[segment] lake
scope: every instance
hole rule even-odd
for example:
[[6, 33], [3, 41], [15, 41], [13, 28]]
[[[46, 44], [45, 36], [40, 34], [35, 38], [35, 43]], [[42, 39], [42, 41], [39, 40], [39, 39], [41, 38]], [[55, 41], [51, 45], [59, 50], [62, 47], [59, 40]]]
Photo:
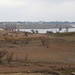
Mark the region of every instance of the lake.
[[[37, 31], [36, 30], [40, 33], [46, 33], [48, 31], [52, 31], [54, 33], [59, 32], [59, 29], [57, 28], [53, 28], [55, 29], [16, 29], [17, 32], [18, 30], [23, 32], [27, 31], [25, 32], [33, 32], [31, 30]], [[75, 32], [75, 28], [70, 28], [69, 27], [68, 32]], [[62, 28], [64, 29], [61, 29], [60, 33], [66, 32], [66, 28]], [[0, 29], [0, 30], [4, 30], [2, 29]]]
[[[21, 31], [25, 32], [23, 31], [31, 32], [31, 30], [35, 30], [34, 31], [38, 30], [39, 33], [46, 33], [48, 31], [52, 31], [54, 33], [59, 32], [59, 30], [58, 28], [54, 29], [16, 29], [20, 31]], [[69, 27], [68, 32], [75, 32], [75, 28], [70, 28]], [[66, 29], [64, 28], [60, 31], [62, 34], [62, 32], [66, 32]]]

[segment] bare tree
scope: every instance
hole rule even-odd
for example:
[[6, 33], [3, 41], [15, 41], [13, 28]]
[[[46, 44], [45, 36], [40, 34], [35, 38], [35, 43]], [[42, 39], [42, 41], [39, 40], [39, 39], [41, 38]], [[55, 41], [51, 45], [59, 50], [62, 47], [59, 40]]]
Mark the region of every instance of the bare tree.
[[34, 32], [39, 33], [39, 31], [37, 30]]
[[60, 27], [59, 30], [59, 32], [63, 29]]
[[42, 45], [47, 47], [48, 49], [49, 45], [49, 38], [44, 36], [39, 38], [41, 39], [40, 40]]
[[66, 27], [66, 32], [68, 32], [68, 27]]
[[24, 34], [27, 38], [28, 36], [28, 32], [24, 32]]

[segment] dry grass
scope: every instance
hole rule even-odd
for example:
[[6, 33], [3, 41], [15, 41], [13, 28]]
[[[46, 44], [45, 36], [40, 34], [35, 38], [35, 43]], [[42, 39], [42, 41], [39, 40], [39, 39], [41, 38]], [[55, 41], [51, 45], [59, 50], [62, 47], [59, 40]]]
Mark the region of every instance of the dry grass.
[[[27, 70], [31, 69], [35, 70], [36, 67], [36, 69], [43, 68], [52, 69], [48, 66], [51, 66], [51, 64], [55, 64], [55, 66], [60, 67], [68, 67], [70, 63], [72, 68], [73, 66], [75, 69], [75, 63], [74, 65], [75, 61], [75, 37], [74, 33], [66, 33], [64, 35], [64, 32], [62, 36], [62, 34], [50, 34], [52, 35], [48, 34], [33, 34], [29, 33], [27, 38], [26, 35], [25, 37], [23, 32], [12, 32], [6, 31], [8, 32], [3, 31], [3, 33], [1, 30], [0, 35], [0, 50], [6, 50], [10, 53], [14, 53], [13, 60], [14, 62], [18, 62], [17, 61], [21, 63], [31, 62], [44, 63], [44, 64], [48, 63], [46, 64], [51, 63], [48, 65], [46, 66], [48, 67], [44, 66], [38, 67], [38, 64], [37, 66], [33, 64], [33, 66], [27, 66], [27, 63], [24, 67], [24, 65], [23, 66], [19, 66], [19, 63], [17, 67], [10, 68], [9, 66], [0, 66], [1, 70], [0, 68], [0, 72], [3, 72], [5, 68], [6, 73], [7, 72], [17, 71], [18, 69], [18, 72], [23, 71], [24, 71], [23, 69], [25, 68], [25, 71], [27, 68]], [[42, 37], [48, 37], [49, 39], [49, 46], [47, 49], [47, 47], [42, 45], [39, 37], [41, 36]], [[3, 35], [7, 33], [8, 33], [7, 35]], [[5, 61], [5, 58], [2, 60]], [[63, 63], [63, 65], [61, 64], [58, 63]], [[66, 65], [66, 66], [64, 65], [65, 63]], [[67, 34], [67, 36], [65, 35]], [[34, 69], [33, 67], [34, 65]]]
[[[74, 51], [75, 47], [75, 38], [74, 40], [75, 35], [69, 36], [70, 35], [75, 33], [63, 33], [64, 36], [60, 36], [58, 37], [59, 34], [62, 35], [59, 33], [57, 34], [46, 35], [44, 34], [30, 34], [29, 32], [28, 37], [24, 36], [24, 35], [21, 31], [20, 33], [18, 32], [7, 32], [3, 31], [5, 32], [0, 32], [1, 33], [0, 36], [0, 41], [1, 39], [0, 44], [1, 42], [0, 46], [0, 50], [6, 50], [10, 52], [13, 52], [14, 54], [14, 60], [17, 58], [21, 59], [25, 59], [26, 54], [28, 54], [28, 57], [30, 61], [39, 61], [43, 62], [41, 61], [46, 62], [57, 61], [57, 62], [59, 61], [68, 62], [72, 63], [70, 62], [75, 62], [74, 57], [75, 59], [75, 49]], [[39, 38], [40, 36], [44, 37], [48, 37], [49, 39], [49, 48], [47, 48], [44, 46], [42, 46], [40, 38]], [[4, 33], [8, 33], [8, 35], [3, 36], [3, 34], [6, 34]], [[12, 37], [10, 36], [11, 34], [12, 36]], [[4, 40], [4, 41], [2, 40], [3, 38]], [[67, 34], [68, 36], [65, 35]], [[17, 37], [16, 35], [17, 33]]]
[[11, 73], [9, 74], [0, 74], [1, 75], [50, 75], [52, 74], [48, 74], [36, 73]]

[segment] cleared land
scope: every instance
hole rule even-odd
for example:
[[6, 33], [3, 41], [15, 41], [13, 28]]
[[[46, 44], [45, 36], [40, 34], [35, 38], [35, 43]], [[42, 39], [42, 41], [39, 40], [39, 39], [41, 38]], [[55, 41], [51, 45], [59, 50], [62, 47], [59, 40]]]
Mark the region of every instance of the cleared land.
[[9, 74], [0, 74], [1, 75], [50, 75], [52, 74], [48, 74], [36, 73], [11, 73]]
[[[7, 55], [5, 55], [2, 59], [3, 64], [0, 64], [0, 73], [7, 72], [7, 73], [16, 72], [33, 72], [31, 73], [36, 72], [54, 72], [55, 70], [55, 74], [56, 73], [63, 70], [63, 72], [70, 71], [70, 72], [75, 71], [75, 35], [74, 31], [73, 33], [59, 33], [53, 34], [55, 33], [44, 34], [28, 33], [27, 32], [28, 37], [24, 32], [16, 32], [4, 31], [0, 31], [0, 50], [5, 50], [10, 53], [13, 53], [13, 58], [10, 63], [7, 63], [7, 58], [6, 60]], [[64, 69], [69, 69], [65, 71]], [[43, 43], [44, 41], [44, 45]]]

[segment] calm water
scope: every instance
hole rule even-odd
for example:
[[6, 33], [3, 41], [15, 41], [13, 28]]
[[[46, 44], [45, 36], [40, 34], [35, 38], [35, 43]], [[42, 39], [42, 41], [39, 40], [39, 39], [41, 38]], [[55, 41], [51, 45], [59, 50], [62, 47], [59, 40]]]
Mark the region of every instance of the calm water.
[[[59, 30], [58, 28], [54, 29], [19, 29], [19, 31], [24, 31], [31, 32], [31, 30], [35, 30], [34, 31], [38, 30], [39, 33], [46, 33], [48, 31], [52, 31], [54, 33], [59, 32]], [[68, 32], [75, 32], [75, 28], [70, 28], [69, 27]], [[60, 32], [66, 32], [66, 29], [64, 27]]]
[[[54, 33], [59, 32], [59, 30], [58, 28], [54, 29], [16, 29], [17, 32], [18, 30], [21, 31], [25, 32], [23, 31], [32, 32], [31, 30], [35, 30], [34, 31], [38, 30], [39, 33], [46, 33], [48, 31], [52, 31]], [[69, 27], [68, 32], [75, 32], [75, 28], [70, 28]], [[66, 29], [64, 28], [60, 31], [62, 34], [62, 32], [66, 32]], [[2, 29], [0, 29], [0, 30], [4, 30]]]

